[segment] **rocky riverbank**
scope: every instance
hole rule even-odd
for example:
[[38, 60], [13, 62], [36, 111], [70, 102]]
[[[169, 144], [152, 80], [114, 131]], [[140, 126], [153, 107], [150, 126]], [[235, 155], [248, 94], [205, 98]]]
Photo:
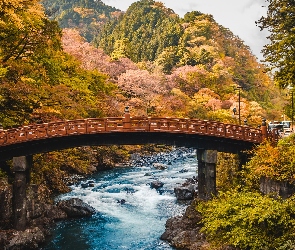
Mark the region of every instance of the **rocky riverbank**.
[[1, 227], [0, 234], [0, 249], [3, 250], [37, 249], [44, 243], [46, 238], [50, 235], [50, 229], [54, 222], [71, 218], [84, 217], [90, 216], [96, 212], [92, 207], [78, 199], [73, 199], [65, 201], [61, 201], [56, 204], [49, 204], [47, 199], [44, 199], [44, 190], [42, 186], [37, 186], [33, 185], [29, 187], [27, 193], [28, 197], [26, 202], [27, 212], [27, 229], [23, 231], [12, 230], [13, 226], [11, 222], [13, 217], [11, 201], [12, 195], [12, 187], [9, 185], [1, 185], [0, 190], [1, 207], [0, 212]]
[[[184, 214], [180, 216], [173, 217], [167, 220], [165, 232], [161, 235], [161, 239], [169, 242], [171, 246], [175, 247], [176, 249], [185, 250], [207, 250], [212, 249], [210, 245], [206, 239], [206, 235], [200, 232], [201, 227], [202, 229], [201, 215], [195, 209], [196, 205], [197, 205], [199, 201], [196, 197], [192, 202], [187, 208]], [[236, 248], [228, 246], [224, 246], [218, 250], [239, 250]]]
[[[12, 223], [13, 219], [12, 204], [12, 186], [4, 182], [0, 184], [0, 240], [0, 249], [6, 250], [19, 249], [37, 249], [51, 233], [52, 226], [56, 221], [85, 216], [90, 216], [95, 212], [94, 209], [81, 201], [74, 199], [70, 201], [62, 201], [54, 205], [45, 186], [30, 185], [27, 190], [27, 199], [26, 203], [27, 211], [27, 229], [23, 231], [12, 230], [13, 226]], [[178, 148], [167, 153], [159, 153], [147, 156], [143, 156], [139, 154], [135, 154], [128, 165], [137, 166], [151, 166], [158, 169], [164, 170], [175, 161], [180, 161], [192, 153], [192, 149]], [[179, 199], [191, 199], [195, 196], [196, 190], [196, 179], [192, 178], [188, 182], [177, 187], [175, 189]], [[74, 176], [67, 181], [74, 184], [77, 180], [81, 181], [81, 177]], [[168, 241], [172, 237], [169, 233]], [[87, 186], [92, 185], [88, 181]], [[185, 173], [186, 169], [181, 170]], [[178, 223], [172, 223], [174, 226]]]
[[166, 224], [166, 228], [165, 232], [161, 235], [161, 239], [167, 241], [174, 247], [181, 249], [193, 250], [200, 249], [206, 249], [208, 245], [204, 234], [200, 233], [201, 225], [202, 227], [201, 220], [201, 215], [195, 211], [195, 207], [197, 202], [196, 198], [187, 208], [185, 212], [182, 216], [173, 217], [167, 220]]

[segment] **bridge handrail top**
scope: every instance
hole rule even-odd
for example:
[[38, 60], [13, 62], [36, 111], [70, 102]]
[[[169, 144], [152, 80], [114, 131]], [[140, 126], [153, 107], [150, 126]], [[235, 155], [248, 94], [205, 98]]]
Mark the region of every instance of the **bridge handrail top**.
[[[136, 117], [130, 117], [131, 122], [132, 121], [136, 120], [137, 121], [154, 121], [152, 122], [161, 121], [167, 121], [190, 122], [194, 123], [195, 122], [200, 124], [200, 123], [205, 125], [207, 124], [211, 125], [224, 126], [225, 128], [234, 127], [241, 129], [246, 130], [260, 131], [260, 129], [249, 126], [234, 124], [225, 123], [217, 121], [203, 120], [196, 118], [188, 118], [166, 117], [140, 117], [134, 116]], [[94, 121], [105, 121], [109, 122], [109, 121], [113, 122], [118, 121], [123, 121], [124, 117], [104, 117], [102, 118], [90, 118], [70, 120], [60, 120], [52, 121], [45, 123], [30, 124], [14, 128], [5, 129], [4, 131], [14, 131], [19, 130], [24, 128], [28, 128], [39, 127], [48, 126], [56, 124], [64, 124], [81, 122]]]

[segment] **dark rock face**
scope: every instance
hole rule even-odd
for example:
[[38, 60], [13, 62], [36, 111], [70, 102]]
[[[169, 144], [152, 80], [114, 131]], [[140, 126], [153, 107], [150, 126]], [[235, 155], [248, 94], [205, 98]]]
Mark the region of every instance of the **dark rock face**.
[[45, 187], [34, 185], [29, 186], [27, 190], [27, 195], [26, 206], [27, 210], [26, 215], [26, 224], [27, 228], [23, 231], [19, 231], [12, 229], [12, 220], [13, 216], [12, 205], [12, 187], [8, 185], [0, 185], [0, 250], [16, 250], [39, 249], [40, 244], [44, 242], [46, 236], [50, 235], [50, 228], [55, 221], [75, 217], [91, 216], [96, 211], [91, 206], [78, 199], [73, 199], [61, 202], [59, 205], [49, 204], [48, 194]]
[[87, 217], [93, 215], [96, 211], [94, 208], [89, 205], [85, 203], [80, 199], [76, 198], [72, 198], [74, 199], [65, 200], [58, 202], [57, 207], [65, 212], [69, 218], [82, 217]]
[[272, 194], [276, 196], [279, 196], [284, 199], [288, 198], [294, 194], [295, 192], [295, 185], [290, 183], [286, 181], [276, 181], [269, 178], [265, 178], [265, 177], [260, 179], [260, 191], [264, 194]]
[[27, 229], [24, 231], [17, 231], [9, 232], [12, 234], [8, 235], [6, 233], [5, 238], [7, 239], [0, 239], [0, 242], [5, 240], [8, 244], [4, 244], [6, 245], [6, 247], [2, 249], [12, 250], [27, 249], [37, 249], [40, 244], [45, 242], [45, 238], [43, 232], [37, 227], [33, 227], [35, 228]]
[[185, 180], [187, 181], [180, 186], [174, 188], [174, 192], [177, 199], [178, 200], [193, 200], [197, 194], [197, 180], [195, 177]]
[[1, 183], [0, 186], [0, 229], [6, 229], [11, 227], [12, 213], [12, 186], [10, 185], [6, 185]]
[[208, 245], [204, 234], [200, 233], [201, 223], [201, 214], [197, 213], [194, 207], [196, 206], [197, 200], [194, 201], [186, 210], [185, 214], [182, 216], [173, 217], [167, 220], [166, 225], [166, 231], [162, 234], [161, 239], [167, 241], [174, 247], [181, 249], [188, 250], [201, 249]]
[[184, 187], [182, 186], [174, 188], [174, 192], [176, 196], [177, 200], [192, 200], [194, 198], [195, 194], [195, 189], [193, 185], [191, 184], [189, 185]]

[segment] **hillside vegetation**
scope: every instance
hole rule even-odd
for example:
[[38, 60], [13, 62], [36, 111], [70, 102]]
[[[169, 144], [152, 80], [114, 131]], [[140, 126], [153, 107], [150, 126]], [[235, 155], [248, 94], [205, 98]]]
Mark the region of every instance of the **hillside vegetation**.
[[112, 17], [119, 15], [120, 11], [117, 9], [104, 4], [101, 0], [41, 0], [42, 5], [46, 8], [46, 13], [52, 21], [53, 20], [58, 21], [60, 28], [75, 28], [79, 29], [80, 34], [86, 38], [90, 43], [99, 32], [104, 23]]
[[[281, 118], [286, 99], [275, 86], [271, 78], [246, 45], [228, 29], [218, 24], [212, 16], [194, 10], [181, 18], [161, 3], [150, 0], [143, 0], [133, 3], [125, 13], [95, 0], [12, 0], [0, 2], [0, 123], [5, 129], [30, 124], [60, 120], [123, 115], [124, 106], [129, 105], [132, 116], [171, 116], [214, 120], [231, 123], [239, 123], [232, 110], [238, 107], [240, 86], [241, 117], [253, 126], [260, 125], [262, 116], [271, 120]], [[209, 235], [208, 239], [218, 247], [228, 245], [244, 249], [294, 249], [294, 198], [283, 200], [259, 194], [259, 178], [266, 178], [294, 183], [294, 137], [290, 136], [275, 146], [267, 142], [252, 152], [253, 156], [241, 173], [237, 158], [223, 154], [219, 160], [217, 184], [221, 195], [206, 203], [200, 204], [197, 208], [204, 216], [204, 232]], [[44, 185], [54, 193], [67, 192], [68, 188], [64, 181], [69, 175], [90, 173], [95, 166], [111, 167], [115, 164], [126, 161], [135, 148], [114, 147], [83, 147], [34, 156], [34, 166], [31, 172], [31, 182]], [[0, 171], [1, 178], [9, 178]]]
[[[42, 0], [43, 5], [50, 17], [58, 21], [61, 27], [69, 27], [78, 31], [78, 34], [68, 29], [64, 34], [68, 34], [64, 40], [64, 49], [81, 61], [85, 69], [96, 69], [109, 75], [114, 83], [118, 85], [119, 91], [115, 99], [122, 106], [129, 105], [134, 115], [173, 115], [198, 118], [219, 120], [227, 122], [237, 122], [236, 117], [232, 117], [232, 108], [237, 107], [238, 95], [237, 87], [242, 87], [241, 96], [241, 108], [242, 120], [247, 119], [250, 124], [259, 124], [262, 116], [271, 120], [280, 118], [286, 102], [267, 74], [263, 65], [257, 62], [257, 58], [252, 54], [248, 46], [228, 29], [216, 23], [213, 17], [197, 11], [192, 11], [181, 18], [171, 9], [165, 7], [162, 3], [150, 0], [143, 0], [133, 3], [125, 13], [119, 11], [99, 1], [87, 0], [66, 1], [56, 0]], [[87, 53], [82, 49], [88, 42], [93, 40], [97, 50], [87, 44]], [[99, 23], [99, 28], [92, 30], [93, 22]], [[96, 13], [96, 18], [92, 18], [89, 13]], [[255, 109], [255, 118], [251, 115]], [[72, 41], [78, 46], [71, 46]], [[79, 34], [86, 39], [78, 38]], [[101, 19], [102, 12], [105, 17]], [[101, 48], [106, 54], [102, 53]]]

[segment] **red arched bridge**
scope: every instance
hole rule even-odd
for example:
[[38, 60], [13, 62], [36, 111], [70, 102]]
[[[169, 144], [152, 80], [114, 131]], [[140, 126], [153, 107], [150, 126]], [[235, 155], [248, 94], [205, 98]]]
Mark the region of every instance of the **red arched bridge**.
[[33, 165], [33, 159], [32, 155], [39, 153], [80, 146], [103, 145], [146, 144], [150, 143], [159, 144], [166, 144], [180, 146], [193, 147], [197, 149], [198, 171], [198, 195], [200, 199], [209, 199], [216, 194], [216, 173], [217, 151], [235, 153], [239, 154], [244, 150], [249, 149], [262, 142], [262, 140], [268, 136], [265, 122], [262, 123], [261, 129], [250, 127], [195, 119], [131, 117], [129, 113], [125, 113], [125, 117], [115, 118], [96, 118], [67, 121], [60, 121], [43, 124], [38, 124], [0, 131], [0, 162], [2, 163], [7, 160], [13, 158], [13, 166], [12, 170], [14, 174], [13, 190], [13, 220], [14, 228], [18, 230], [24, 230], [27, 224], [26, 209], [26, 186], [29, 181], [29, 172]]
[[0, 130], [0, 158], [2, 161], [17, 156], [23, 156], [80, 146], [103, 145], [118, 145], [131, 144], [135, 145], [152, 143], [159, 144], [167, 144], [171, 145], [193, 147], [198, 149], [213, 150], [236, 153], [243, 150], [251, 148], [256, 144], [261, 143], [267, 132], [263, 132], [263, 128], [256, 128], [203, 120], [182, 118], [130, 117], [130, 113], [126, 113], [124, 117], [108, 118], [94, 118], [51, 122], [42, 124], [36, 124], [5, 130]]

